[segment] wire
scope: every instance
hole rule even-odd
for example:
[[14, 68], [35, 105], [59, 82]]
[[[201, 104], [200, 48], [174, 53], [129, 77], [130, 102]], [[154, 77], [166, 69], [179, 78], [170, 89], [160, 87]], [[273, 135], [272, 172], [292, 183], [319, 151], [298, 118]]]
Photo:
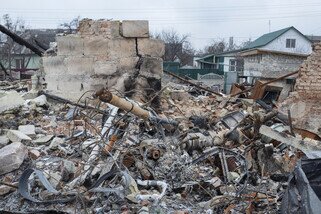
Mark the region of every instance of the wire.
[[[158, 12], [156, 11], [167, 13], [172, 10], [179, 11], [226, 11], [230, 9], [234, 9], [238, 11], [241, 10], [255, 10], [260, 9], [265, 10], [268, 8], [287, 8], [285, 9], [296, 7], [302, 8], [303, 7], [311, 7], [320, 6], [320, 2], [303, 3], [295, 4], [271, 4], [263, 5], [265, 4], [258, 5], [246, 5], [243, 1], [241, 5], [228, 6], [220, 7], [216, 6], [208, 7], [170, 7], [162, 8], [156, 7], [146, 8], [112, 8], [100, 9], [94, 8], [78, 9], [70, 8], [66, 9], [56, 8], [49, 8], [45, 9], [41, 8], [34, 8], [30, 9], [20, 8], [22, 9], [14, 8], [2, 8], [2, 10], [11, 11], [26, 12], [30, 11], [31, 12], [47, 12], [51, 11], [58, 12], [65, 12], [76, 11], [97, 13], [98, 11], [105, 12], [143, 12]], [[251, 4], [254, 2], [249, 2]]]

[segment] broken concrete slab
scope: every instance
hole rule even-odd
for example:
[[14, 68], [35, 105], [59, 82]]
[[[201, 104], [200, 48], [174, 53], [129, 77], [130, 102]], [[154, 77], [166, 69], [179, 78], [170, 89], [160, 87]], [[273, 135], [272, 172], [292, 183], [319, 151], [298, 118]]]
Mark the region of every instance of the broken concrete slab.
[[20, 95], [18, 92], [14, 91], [10, 91], [8, 92], [0, 92], [0, 113], [4, 112], [5, 111], [13, 109], [19, 107], [23, 105], [25, 101], [24, 100]]
[[54, 136], [55, 135], [45, 135], [47, 136], [40, 137], [33, 141], [34, 143], [40, 145], [45, 144], [51, 140]]
[[35, 160], [39, 158], [41, 154], [40, 151], [39, 151], [35, 149], [31, 149], [29, 152], [29, 155], [31, 159]]
[[0, 196], [3, 196], [11, 192], [15, 191], [15, 188], [5, 185], [0, 185]]
[[30, 142], [33, 140], [30, 137], [23, 133], [17, 130], [8, 130], [7, 135], [7, 136], [10, 140], [12, 142]]
[[149, 37], [149, 26], [148, 21], [140, 20], [123, 20], [121, 26], [121, 32], [122, 36], [129, 38], [134, 38], [139, 37], [137, 38]]
[[1, 135], [0, 138], [0, 148], [4, 147], [5, 146], [9, 143], [9, 138], [7, 136], [3, 135]]
[[23, 163], [24, 159], [28, 153], [28, 149], [22, 143], [18, 142], [14, 142], [0, 149], [0, 175], [7, 173], [19, 168], [22, 163]]
[[302, 139], [298, 137], [294, 137], [274, 130], [266, 125], [262, 125], [260, 128], [259, 132], [263, 135], [272, 139], [276, 140], [289, 146], [292, 146], [300, 150], [310, 159], [312, 159], [321, 158], [321, 146], [320, 142], [315, 140], [309, 139]]
[[20, 125], [18, 128], [19, 131], [26, 135], [30, 137], [35, 137], [36, 133], [35, 132], [35, 126], [33, 125]]
[[40, 106], [41, 107], [47, 105], [47, 99], [45, 95], [41, 95], [39, 96], [32, 100], [30, 100], [36, 104], [36, 106]]
[[54, 149], [58, 149], [58, 146], [64, 143], [64, 139], [63, 138], [55, 137], [51, 142], [49, 146], [49, 149], [56, 150]]

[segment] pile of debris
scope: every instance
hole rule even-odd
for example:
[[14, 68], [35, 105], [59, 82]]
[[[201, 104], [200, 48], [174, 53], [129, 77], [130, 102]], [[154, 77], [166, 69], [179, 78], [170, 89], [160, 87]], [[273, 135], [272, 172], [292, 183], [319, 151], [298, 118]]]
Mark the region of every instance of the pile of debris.
[[[192, 95], [184, 90], [191, 86], [171, 84], [164, 87], [158, 94], [161, 99], [160, 114], [156, 113], [147, 103], [142, 104], [130, 99], [117, 96], [106, 89], [99, 90], [77, 103], [43, 92], [37, 97], [31, 100], [27, 92], [5, 91], [1, 92], [0, 139], [1, 211], [10, 213], [182, 213], [256, 213], [277, 212], [283, 203], [284, 209], [292, 206], [288, 195], [297, 185], [288, 182], [289, 176], [295, 177], [304, 174], [300, 166], [295, 169], [302, 174], [291, 174], [300, 158], [305, 157], [311, 158], [320, 157], [321, 146], [316, 135], [312, 139], [292, 128], [290, 118], [262, 102], [249, 99], [222, 97], [215, 95]], [[308, 209], [297, 204], [296, 210]], [[307, 200], [298, 186], [303, 201]]]
[[[235, 87], [232, 96], [227, 96], [190, 82], [169, 72], [165, 72], [183, 83], [161, 84], [163, 44], [157, 40], [149, 39], [148, 23], [141, 21], [101, 21], [84, 20], [80, 25], [79, 34], [58, 38], [58, 50], [49, 50], [43, 58], [44, 68], [28, 82], [0, 82], [0, 213], [7, 213], [226, 213], [278, 213], [319, 213], [320, 202], [321, 139], [317, 132], [296, 127], [292, 120], [295, 108], [282, 107], [283, 113], [274, 101], [267, 103], [259, 99], [265, 92], [252, 93], [250, 88]], [[298, 89], [307, 89], [299, 85], [316, 78], [307, 78], [299, 81]], [[254, 89], [267, 86], [272, 81], [258, 84]], [[315, 68], [308, 65], [301, 68], [307, 71]], [[301, 72], [301, 77], [311, 76], [307, 74]], [[315, 115], [320, 114], [320, 110], [315, 110]]]

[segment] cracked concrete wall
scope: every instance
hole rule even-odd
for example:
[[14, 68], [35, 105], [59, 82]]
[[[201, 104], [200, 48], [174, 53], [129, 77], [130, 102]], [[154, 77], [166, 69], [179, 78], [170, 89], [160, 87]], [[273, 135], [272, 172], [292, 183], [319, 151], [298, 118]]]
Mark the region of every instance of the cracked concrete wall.
[[149, 34], [148, 21], [116, 21], [84, 19], [80, 22], [78, 33], [74, 35], [57, 36], [57, 53], [54, 55], [48, 55], [43, 57], [43, 62], [48, 91], [68, 99], [76, 100], [85, 92], [89, 90], [97, 90], [103, 87], [107, 88], [113, 92], [132, 97], [138, 101], [145, 102], [156, 92], [161, 89], [161, 80], [163, 73], [163, 63], [161, 58], [164, 54], [165, 50], [163, 41], [149, 38]]

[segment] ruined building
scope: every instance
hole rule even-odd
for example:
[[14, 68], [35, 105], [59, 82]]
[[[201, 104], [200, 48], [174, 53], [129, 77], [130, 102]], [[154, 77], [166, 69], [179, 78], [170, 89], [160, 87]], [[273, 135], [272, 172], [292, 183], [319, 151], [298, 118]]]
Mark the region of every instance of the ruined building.
[[43, 62], [45, 77], [47, 84], [47, 88], [50, 92], [68, 99], [74, 100], [78, 98], [87, 91], [92, 90], [97, 90], [103, 87], [106, 87], [113, 92], [128, 96], [132, 96], [137, 100], [143, 102], [147, 101], [150, 95], [161, 88], [161, 79], [163, 71], [162, 62], [161, 58], [164, 53], [164, 45], [162, 41], [149, 38], [149, 30], [148, 21], [116, 21], [83, 19], [79, 25], [78, 34], [74, 35], [57, 36], [57, 53], [53, 55], [48, 54], [43, 57]]
[[318, 43], [313, 46], [314, 51], [300, 67], [298, 76], [296, 80], [295, 90], [288, 99], [284, 102], [282, 107], [283, 111], [290, 109], [294, 124], [297, 128], [305, 129], [313, 132], [319, 135], [321, 134], [321, 113], [320, 115], [321, 109], [321, 48], [321, 43]]

